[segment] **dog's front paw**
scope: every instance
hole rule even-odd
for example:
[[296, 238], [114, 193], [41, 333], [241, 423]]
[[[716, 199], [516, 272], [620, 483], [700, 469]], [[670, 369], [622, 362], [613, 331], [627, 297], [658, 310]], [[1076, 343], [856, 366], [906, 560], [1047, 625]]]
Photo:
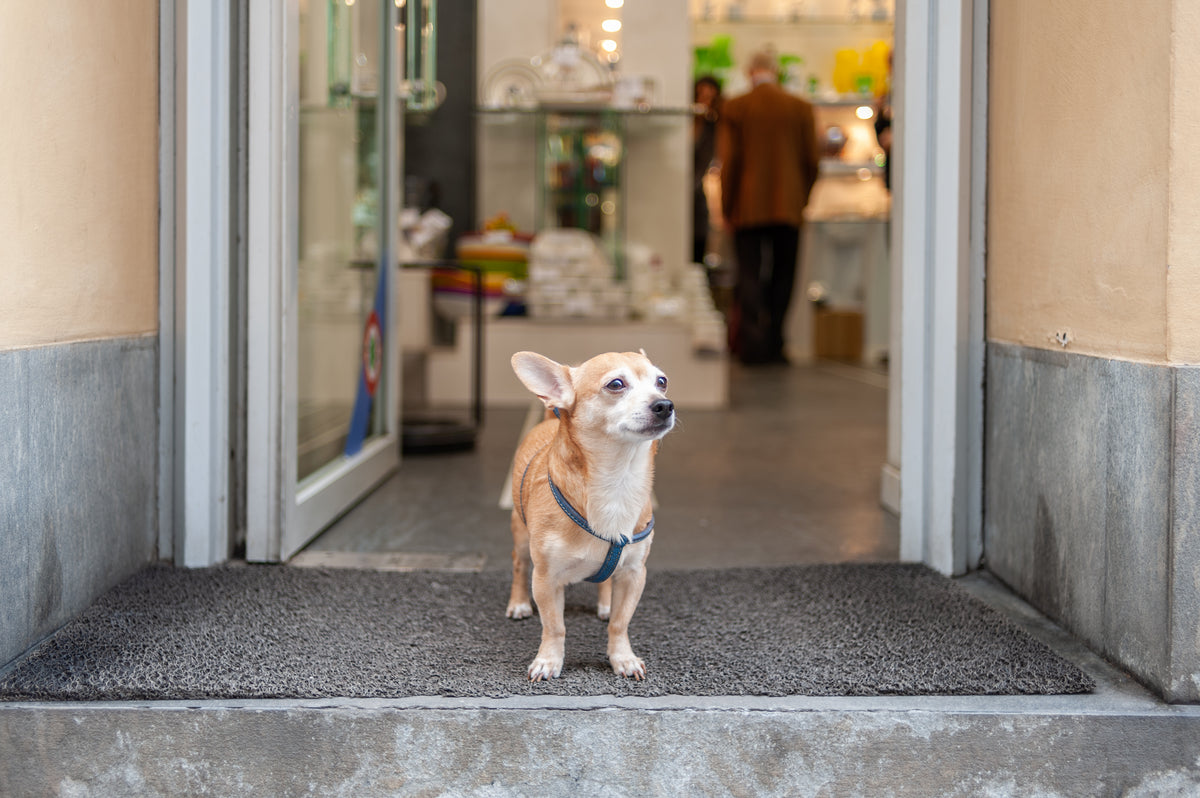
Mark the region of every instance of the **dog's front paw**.
[[598, 603], [597, 608], [597, 615], [600, 620], [608, 620], [610, 616], [611, 608], [609, 604], [602, 603]]
[[641, 681], [646, 678], [646, 670], [644, 662], [633, 653], [626, 654], [614, 654], [610, 656], [610, 662], [613, 670], [617, 675]]
[[528, 669], [528, 675], [531, 682], [547, 681], [560, 675], [562, 666], [562, 658], [551, 658], [537, 657], [530, 665]]
[[506, 613], [506, 617], [513, 619], [523, 619], [531, 617], [533, 613], [532, 606], [528, 603], [510, 603], [507, 608]]

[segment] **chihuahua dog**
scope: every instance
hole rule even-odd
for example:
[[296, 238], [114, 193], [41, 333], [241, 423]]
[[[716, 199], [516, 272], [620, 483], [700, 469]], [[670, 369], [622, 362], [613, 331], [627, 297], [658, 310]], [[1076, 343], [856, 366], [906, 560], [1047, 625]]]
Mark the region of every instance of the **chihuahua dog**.
[[567, 584], [583, 580], [599, 583], [598, 616], [608, 620], [608, 657], [615, 674], [640, 680], [645, 679], [645, 663], [632, 652], [627, 629], [645, 585], [645, 564], [653, 539], [652, 487], [655, 456], [660, 440], [675, 426], [675, 405], [666, 396], [667, 378], [642, 352], [602, 354], [572, 368], [531, 352], [519, 352], [511, 358], [516, 376], [547, 406], [546, 418], [532, 429], [517, 449], [512, 476], [513, 582], [506, 616], [518, 620], [532, 616], [530, 588], [543, 624], [540, 647], [527, 672], [531, 682], [559, 677], [564, 657], [564, 591]]

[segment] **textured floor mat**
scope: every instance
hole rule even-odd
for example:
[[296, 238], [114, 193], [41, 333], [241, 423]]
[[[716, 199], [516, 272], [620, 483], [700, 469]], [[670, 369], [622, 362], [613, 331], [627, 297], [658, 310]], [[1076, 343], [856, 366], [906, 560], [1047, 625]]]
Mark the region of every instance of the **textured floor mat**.
[[648, 679], [639, 683], [615, 676], [607, 665], [605, 624], [594, 615], [595, 587], [579, 585], [568, 588], [566, 659], [560, 679], [530, 685], [524, 673], [539, 644], [540, 620], [511, 621], [504, 617], [509, 578], [501, 573], [405, 573], [264, 566], [226, 566], [192, 571], [155, 565], [103, 595], [88, 611], [36, 648], [0, 679], [0, 699], [97, 700], [144, 699], [574, 695], [661, 696], [763, 695], [768, 696], [1031, 694], [1075, 693], [1093, 690], [1091, 678], [944, 577], [923, 566], [883, 564], [651, 572], [630, 632], [635, 651], [647, 662]]

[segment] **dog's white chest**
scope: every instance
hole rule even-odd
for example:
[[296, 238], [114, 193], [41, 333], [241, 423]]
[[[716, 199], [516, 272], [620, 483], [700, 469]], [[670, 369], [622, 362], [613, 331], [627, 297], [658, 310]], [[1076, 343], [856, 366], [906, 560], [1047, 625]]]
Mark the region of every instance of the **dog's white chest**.
[[595, 475], [589, 486], [587, 514], [590, 525], [596, 534], [611, 541], [620, 540], [622, 536], [632, 538], [633, 534], [641, 530], [637, 527], [643, 509], [649, 499], [649, 456], [636, 457], [625, 467], [606, 469]]

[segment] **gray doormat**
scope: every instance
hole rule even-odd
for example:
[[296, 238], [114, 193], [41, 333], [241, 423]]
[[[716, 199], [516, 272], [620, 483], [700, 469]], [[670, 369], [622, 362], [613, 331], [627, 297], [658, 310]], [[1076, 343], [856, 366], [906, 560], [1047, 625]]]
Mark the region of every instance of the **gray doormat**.
[[567, 644], [563, 676], [548, 683], [529, 684], [524, 673], [539, 644], [540, 620], [513, 621], [504, 617], [510, 580], [504, 573], [407, 573], [304, 569], [282, 566], [233, 566], [196, 570], [151, 566], [100, 598], [89, 610], [40, 645], [0, 679], [0, 698], [50, 700], [574, 695], [661, 696], [757, 695], [762, 696], [1045, 694], [1090, 692], [1092, 679], [944, 577], [920, 565], [833, 565], [696, 571], [652, 571], [630, 630], [634, 648], [647, 663], [648, 679], [640, 683], [614, 676], [606, 661], [605, 624], [594, 615], [594, 586], [574, 585], [567, 592]]

